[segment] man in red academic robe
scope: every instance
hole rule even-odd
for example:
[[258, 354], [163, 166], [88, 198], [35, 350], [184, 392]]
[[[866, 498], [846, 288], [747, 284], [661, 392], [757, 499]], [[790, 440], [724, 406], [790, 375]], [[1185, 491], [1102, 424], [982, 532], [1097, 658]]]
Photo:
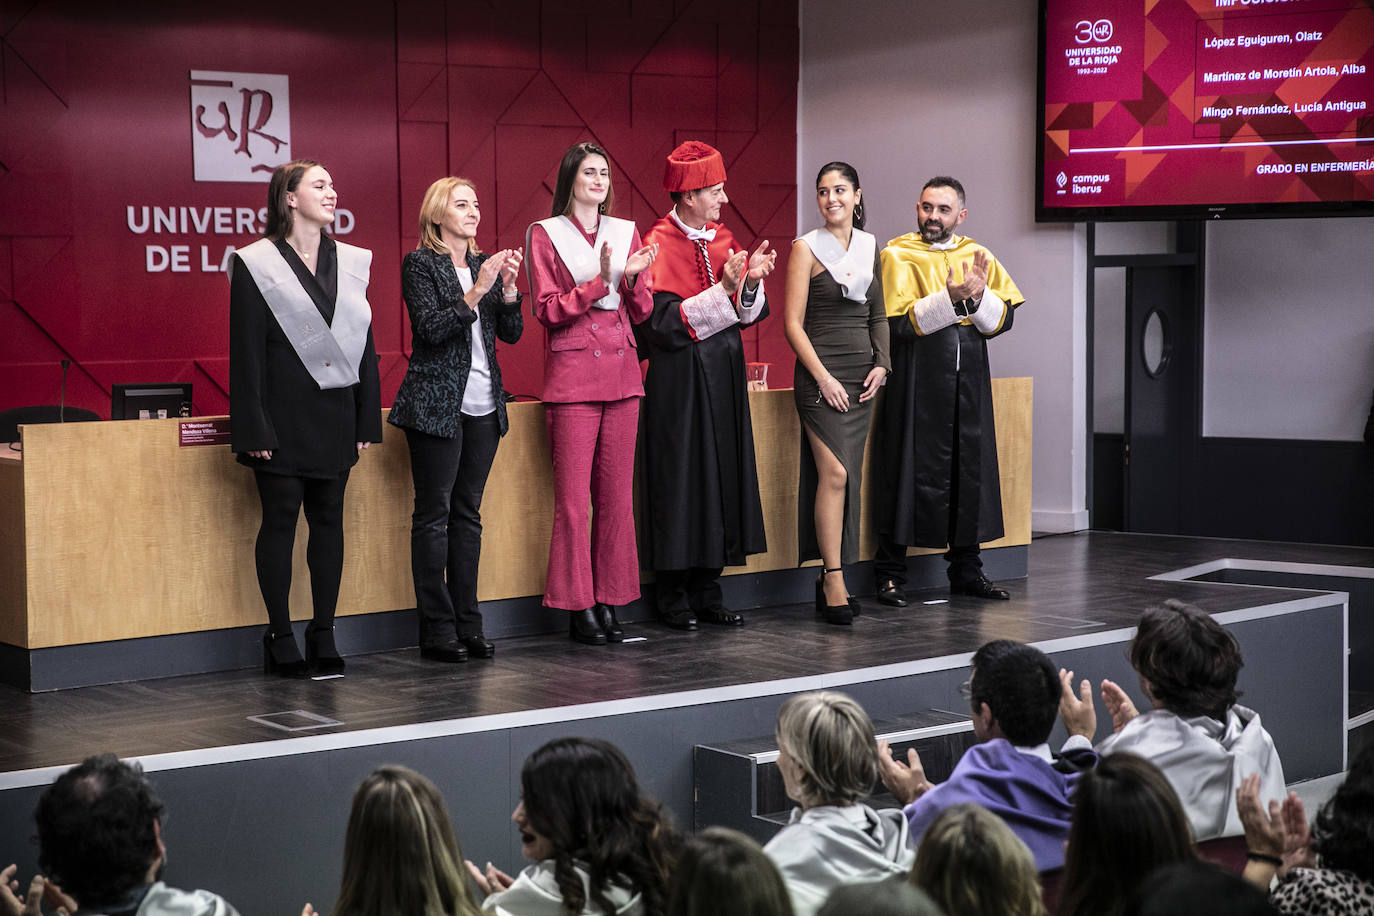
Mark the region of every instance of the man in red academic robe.
[[773, 270], [776, 255], [764, 240], [751, 256], [718, 220], [727, 198], [724, 189], [726, 174], [720, 152], [703, 143], [688, 140], [668, 156], [664, 186], [675, 206], [645, 234], [644, 244], [660, 246], [653, 270], [654, 308], [649, 320], [637, 326], [641, 356], [649, 360], [643, 403], [641, 533], [641, 556], [648, 558], [656, 574], [656, 597], [659, 617], [672, 628], [696, 630], [698, 619], [727, 626], [742, 625], [742, 615], [724, 607], [718, 580], [724, 566], [744, 564], [747, 555], [765, 552], [766, 546], [756, 471], [740, 329], [764, 318], [769, 312], [761, 280]]

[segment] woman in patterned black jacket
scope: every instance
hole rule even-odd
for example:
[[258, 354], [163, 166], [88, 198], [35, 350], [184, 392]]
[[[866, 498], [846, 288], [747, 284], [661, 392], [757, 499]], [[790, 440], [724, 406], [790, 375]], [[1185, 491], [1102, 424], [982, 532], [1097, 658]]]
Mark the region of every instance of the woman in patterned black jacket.
[[420, 208], [420, 243], [403, 261], [402, 285], [413, 333], [413, 352], [388, 420], [405, 431], [416, 493], [412, 524], [412, 568], [419, 620], [421, 656], [441, 662], [464, 662], [470, 655], [491, 658], [496, 648], [484, 638], [476, 590], [481, 537], [480, 500], [500, 438], [507, 431], [508, 422], [494, 340], [515, 344], [522, 332], [521, 299], [513, 284], [523, 259], [520, 249], [506, 249], [487, 256], [475, 245], [480, 213], [475, 187], [466, 179], [447, 177], [432, 183]]

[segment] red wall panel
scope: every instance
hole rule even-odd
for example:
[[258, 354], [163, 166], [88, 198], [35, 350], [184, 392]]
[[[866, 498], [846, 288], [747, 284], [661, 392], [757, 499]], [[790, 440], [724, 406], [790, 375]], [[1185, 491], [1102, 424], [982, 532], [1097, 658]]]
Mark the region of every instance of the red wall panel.
[[[665, 153], [684, 138], [718, 144], [730, 169], [728, 223], [746, 245], [766, 238], [785, 255], [794, 231], [798, 13], [795, 0], [697, 0], [664, 4], [511, 0], [497, 4], [343, 1], [307, 23], [262, 0], [236, 4], [232, 18], [137, 0], [117, 5], [59, 1], [31, 4], [0, 19], [0, 407], [57, 401], [63, 357], [72, 359], [66, 402], [106, 415], [113, 382], [194, 381], [198, 414], [227, 411], [227, 281], [218, 269], [226, 248], [252, 242], [253, 232], [214, 232], [209, 208], [261, 208], [265, 183], [194, 181], [189, 77], [192, 70], [285, 74], [289, 79], [291, 153], [325, 161], [356, 224], [342, 239], [374, 250], [371, 298], [386, 404], [403, 376], [410, 335], [399, 287], [399, 261], [415, 244], [417, 207], [429, 182], [450, 173], [476, 181], [485, 211], [480, 241], [488, 249], [521, 245], [528, 222], [547, 216], [558, 160], [571, 142], [593, 138], [610, 151], [619, 213], [646, 227], [670, 207], [660, 184]], [[536, 395], [542, 382], [542, 329], [529, 318], [524, 341], [501, 352], [507, 387], [519, 395]], [[781, 335], [782, 265], [770, 286], [776, 315], [748, 335], [750, 357], [774, 361], [774, 379], [789, 377], [790, 354]], [[134, 232], [128, 207], [139, 225], [145, 207], [191, 213], [186, 230]], [[148, 271], [149, 246], [185, 246], [185, 271]]]

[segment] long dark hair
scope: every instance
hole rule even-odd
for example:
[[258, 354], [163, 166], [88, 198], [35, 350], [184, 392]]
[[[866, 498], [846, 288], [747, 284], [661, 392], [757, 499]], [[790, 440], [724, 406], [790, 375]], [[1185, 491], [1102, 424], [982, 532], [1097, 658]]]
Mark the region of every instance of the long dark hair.
[[[272, 173], [267, 194], [267, 217], [264, 236], [274, 241], [279, 241], [287, 237], [293, 228], [294, 212], [287, 204], [286, 197], [287, 193], [296, 191], [305, 172], [314, 166], [324, 168], [323, 164], [316, 160], [303, 158], [291, 161], [276, 168]], [[323, 228], [322, 234], [328, 234]]]
[[1136, 893], [1143, 878], [1158, 866], [1197, 858], [1189, 822], [1173, 789], [1156, 765], [1134, 754], [1122, 752], [1103, 757], [1095, 769], [1084, 773], [1077, 784], [1066, 854], [1062, 897], [1058, 913], [1062, 916], [1115, 916], [1123, 912], [1126, 902]]
[[[572, 185], [584, 160], [593, 155], [603, 157], [609, 168], [610, 158], [604, 149], [588, 140], [572, 145], [564, 155], [559, 167], [550, 215], [554, 217], [567, 214], [571, 210], [572, 200]], [[612, 215], [614, 208], [614, 183], [608, 178], [606, 198], [599, 207], [599, 214]]]
[[[659, 916], [665, 911], [667, 879], [673, 870], [679, 839], [660, 803], [640, 793], [633, 769], [621, 751], [605, 741], [571, 737], [548, 742], [529, 756], [522, 769], [521, 782], [526, 815], [533, 829], [549, 840], [553, 848], [554, 874], [567, 914], [579, 914], [589, 902], [607, 914], [615, 912], [607, 892], [614, 883], [640, 893], [646, 916]], [[589, 872], [588, 894], [574, 864], [583, 863]]]
[[1319, 810], [1313, 830], [1313, 844], [1323, 867], [1350, 871], [1366, 882], [1374, 882], [1374, 746], [1367, 746], [1355, 759], [1343, 784]]
[[[860, 191], [861, 187], [858, 174], [852, 165], [842, 161], [831, 161], [822, 166], [817, 175], [815, 184], [818, 187], [824, 175], [833, 171], [839, 172], [845, 180], [851, 183], [855, 191]], [[853, 227], [861, 230], [865, 228], [866, 214], [861, 200], [856, 203], [853, 212]]]

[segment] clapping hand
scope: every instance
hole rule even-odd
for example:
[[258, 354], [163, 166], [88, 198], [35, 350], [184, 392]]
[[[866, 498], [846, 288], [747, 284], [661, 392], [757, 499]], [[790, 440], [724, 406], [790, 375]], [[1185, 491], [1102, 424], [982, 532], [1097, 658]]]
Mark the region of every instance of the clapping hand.
[[1062, 688], [1059, 706], [1059, 715], [1070, 735], [1080, 735], [1087, 738], [1091, 741], [1095, 735], [1097, 724], [1090, 682], [1086, 679], [1082, 680], [1079, 686], [1079, 693], [1075, 694], [1073, 687], [1074, 672], [1060, 668], [1059, 673]]
[[1247, 846], [1251, 852], [1282, 859], [1282, 864], [1278, 868], [1278, 876], [1283, 879], [1293, 867], [1313, 867], [1316, 861], [1311, 849], [1310, 831], [1302, 803], [1296, 793], [1290, 792], [1284, 800], [1272, 799], [1268, 802], [1267, 812], [1259, 797], [1260, 774], [1251, 774], [1244, 779], [1236, 791], [1237, 812], [1244, 828]]
[[889, 744], [886, 740], [878, 742], [879, 774], [884, 785], [903, 806], [908, 805], [934, 786], [926, 780], [923, 767], [918, 754], [914, 747], [908, 749], [906, 764], [895, 759]]
[[1113, 720], [1113, 732], [1119, 732], [1132, 720], [1138, 715], [1138, 711], [1129, 697], [1114, 681], [1104, 680], [1101, 686], [1101, 693], [1106, 707]]
[[969, 299], [980, 300], [985, 288], [989, 262], [987, 253], [981, 249], [976, 249], [973, 260], [964, 262], [963, 267], [964, 280], [956, 285], [954, 281], [954, 271], [952, 265], [948, 271], [946, 286], [952, 303]]
[[497, 255], [504, 257], [500, 270], [500, 278], [504, 291], [508, 294], [515, 292], [515, 285], [523, 260], [522, 249], [505, 249]]
[[768, 240], [764, 239], [749, 258], [746, 280], [747, 286], [752, 289], [760, 281], [772, 272], [776, 263], [776, 251], [771, 250]]
[[15, 877], [18, 865], [13, 864], [0, 871], [0, 916], [43, 916], [42, 905], [43, 901], [54, 907], [51, 913], [66, 916], [77, 911], [77, 902], [62, 892], [60, 887], [39, 875], [34, 876], [23, 899], [18, 896], [19, 882]]
[[729, 250], [727, 258], [722, 268], [720, 283], [725, 293], [733, 298], [738, 289], [741, 278], [746, 272], [748, 256], [745, 250], [735, 251], [733, 248]]
[[484, 897], [506, 890], [514, 883], [514, 879], [509, 875], [496, 868], [492, 863], [488, 862], [484, 870], [478, 868], [471, 860], [465, 860], [464, 863], [474, 882]]
[[627, 258], [624, 273], [625, 280], [630, 283], [644, 270], [650, 267], [656, 258], [659, 246], [655, 243], [641, 247]]

